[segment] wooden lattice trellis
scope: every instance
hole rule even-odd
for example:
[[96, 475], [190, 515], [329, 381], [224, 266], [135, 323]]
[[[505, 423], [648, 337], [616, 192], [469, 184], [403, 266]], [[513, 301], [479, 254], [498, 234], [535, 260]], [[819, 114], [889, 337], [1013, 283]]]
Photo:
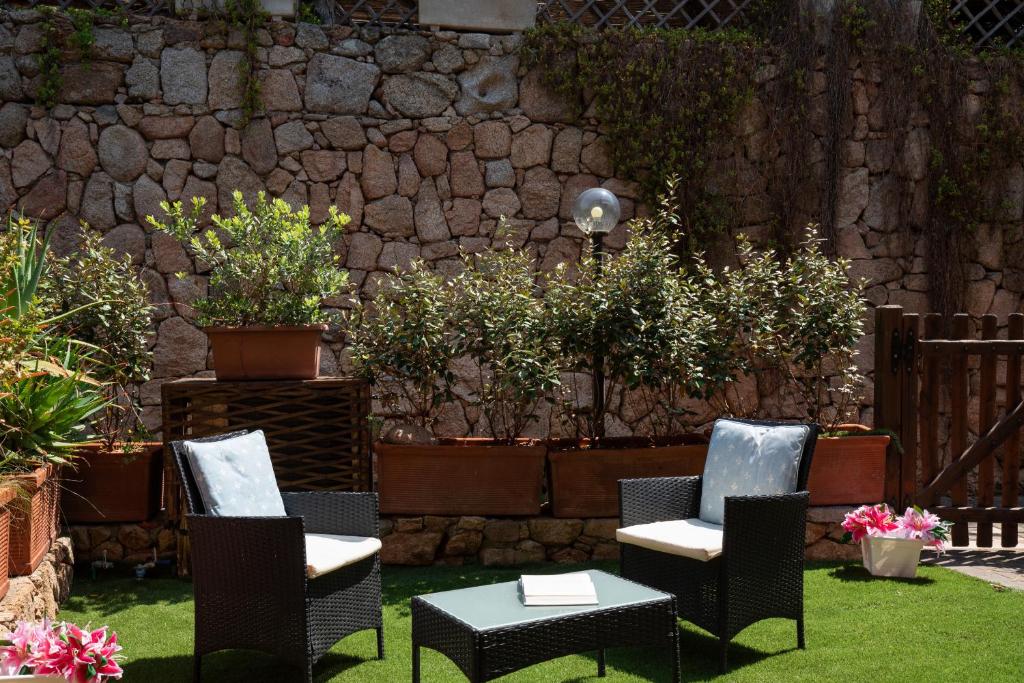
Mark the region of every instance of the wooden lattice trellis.
[[98, 9], [147, 16], [174, 14], [174, 0], [22, 0], [18, 3], [29, 7], [50, 6], [62, 9], [76, 8], [85, 9]]
[[1020, 0], [953, 0], [949, 19], [978, 47], [993, 45], [1011, 46], [1024, 44], [1024, 3]]
[[[219, 382], [212, 379], [187, 379], [165, 383], [162, 387], [163, 443], [241, 430], [263, 429], [280, 489], [288, 491], [372, 491], [369, 417], [371, 398], [369, 384], [359, 379], [327, 378], [307, 381]], [[184, 506], [173, 458], [168, 448], [165, 460], [165, 504], [169, 520], [177, 528], [179, 570], [188, 571], [189, 551], [184, 525]]]
[[569, 21], [597, 28], [613, 26], [633, 26], [718, 29], [727, 26], [742, 16], [742, 12], [753, 0], [546, 0], [539, 3], [538, 20], [549, 22]]

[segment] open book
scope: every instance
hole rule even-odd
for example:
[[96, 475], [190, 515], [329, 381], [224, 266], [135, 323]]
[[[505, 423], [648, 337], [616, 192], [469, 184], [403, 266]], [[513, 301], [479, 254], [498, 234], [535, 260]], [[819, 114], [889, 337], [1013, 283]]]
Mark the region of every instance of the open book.
[[596, 591], [590, 576], [585, 573], [571, 573], [559, 575], [524, 575], [520, 578], [519, 589], [524, 606], [559, 606], [592, 605], [598, 604]]

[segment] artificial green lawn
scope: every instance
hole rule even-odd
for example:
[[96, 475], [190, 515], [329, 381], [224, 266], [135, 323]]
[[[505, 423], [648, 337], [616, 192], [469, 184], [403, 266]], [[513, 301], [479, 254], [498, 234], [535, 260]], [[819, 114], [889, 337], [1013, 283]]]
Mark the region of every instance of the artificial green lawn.
[[[752, 626], [739, 635], [731, 651], [732, 668], [722, 681], [975, 681], [1021, 681], [1024, 677], [1024, 593], [996, 589], [985, 583], [940, 568], [922, 567], [916, 580], [872, 580], [859, 565], [814, 565], [806, 571], [807, 651], [795, 650], [795, 627], [792, 621], [771, 620]], [[79, 577], [60, 618], [81, 623], [110, 624], [124, 645], [126, 681], [148, 683], [191, 681], [192, 622], [191, 584], [174, 579], [147, 578], [141, 581], [110, 576], [97, 580]], [[387, 660], [376, 662], [373, 631], [356, 634], [340, 642], [316, 667], [316, 681], [390, 683], [410, 680], [409, 598], [416, 594], [518, 578], [522, 570], [495, 570], [476, 567], [386, 568], [384, 574]], [[220, 683], [293, 680], [294, 673], [271, 658], [255, 653], [231, 652], [204, 657], [204, 679]], [[608, 656], [608, 681], [669, 681], [667, 651], [654, 648], [611, 650]], [[698, 629], [683, 624], [681, 642], [683, 681], [715, 679], [715, 641]], [[564, 658], [519, 671], [502, 681], [597, 681], [595, 659], [585, 655]], [[466, 680], [452, 663], [434, 651], [423, 650], [423, 683]], [[564, 567], [530, 567], [529, 572], [568, 570]], [[253, 624], [253, 628], [274, 629], [274, 624]], [[599, 564], [599, 568], [614, 572], [614, 564]]]

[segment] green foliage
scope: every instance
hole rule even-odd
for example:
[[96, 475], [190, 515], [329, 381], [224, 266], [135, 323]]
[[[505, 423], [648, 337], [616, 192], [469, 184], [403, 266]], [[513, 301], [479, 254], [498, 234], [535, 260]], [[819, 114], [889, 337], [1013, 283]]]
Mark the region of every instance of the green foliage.
[[71, 338], [88, 346], [91, 350], [81, 368], [103, 384], [108, 403], [93, 426], [109, 448], [129, 440], [141, 425], [139, 417], [141, 409], [130, 385], [148, 379], [152, 357], [149, 347], [153, 310], [147, 286], [141, 279], [129, 256], [118, 258], [112, 249], [103, 247], [98, 233], [85, 229], [83, 243], [75, 254], [51, 260], [50, 272], [43, 282], [42, 295], [50, 316], [56, 320], [48, 332]]
[[210, 266], [209, 296], [194, 303], [199, 324], [209, 326], [304, 325], [325, 322], [328, 316], [321, 306], [325, 299], [338, 295], [347, 285], [347, 272], [339, 269], [334, 247], [351, 218], [331, 207], [329, 218], [322, 226], [311, 226], [308, 205], [295, 213], [282, 199], [268, 200], [262, 191], [250, 208], [237, 190], [234, 194], [234, 216], [213, 216], [214, 229], [196, 235], [205, 199], [195, 197], [190, 213], [184, 210], [181, 202], [160, 205], [170, 218], [168, 223], [161, 223], [151, 216], [146, 218], [150, 224], [187, 244], [198, 260]]
[[84, 440], [87, 434], [86, 427], [93, 415], [103, 407], [104, 400], [93, 384], [76, 374], [63, 376], [37, 372], [26, 376], [0, 389], [0, 475], [32, 469], [42, 464], [64, 464], [68, 462], [66, 455], [78, 443]]
[[91, 51], [96, 39], [93, 29], [94, 13], [88, 10], [69, 8], [67, 12], [73, 29], [68, 39], [71, 46], [75, 49], [81, 60], [88, 61], [91, 55]]
[[734, 350], [741, 357], [743, 371], [756, 373], [765, 381], [777, 381], [784, 411], [794, 405], [805, 410], [807, 417], [830, 429], [847, 420], [849, 410], [856, 405], [863, 379], [855, 363], [856, 345], [863, 335], [868, 306], [862, 295], [864, 282], [851, 283], [848, 273], [849, 262], [844, 259], [832, 260], [823, 253], [812, 225], [799, 249], [783, 261], [771, 250], [757, 251], [748, 242], [741, 240], [739, 248], [740, 267], [724, 271], [723, 279], [732, 311]]
[[51, 8], [44, 7], [39, 10], [42, 12], [40, 50], [36, 55], [36, 60], [39, 71], [39, 84], [36, 91], [36, 102], [47, 109], [56, 104], [62, 85], [62, 77], [60, 69], [62, 36], [56, 24], [57, 12]]
[[749, 33], [733, 30], [704, 31], [698, 30], [609, 29], [597, 33], [573, 24], [549, 24], [530, 31], [524, 40], [524, 62], [540, 68], [544, 83], [580, 106], [584, 93], [592, 97], [592, 112], [606, 129], [617, 172], [641, 182], [648, 200], [654, 200], [664, 189], [665, 179], [677, 175], [681, 181], [675, 186], [681, 206], [686, 207], [679, 226], [693, 247], [703, 235], [724, 231], [732, 222], [730, 202], [707, 187], [712, 163], [720, 146], [728, 140], [733, 123], [753, 94], [753, 69], [757, 61], [759, 44]]
[[23, 364], [37, 344], [40, 333], [41, 312], [36, 304], [35, 294], [46, 267], [46, 240], [40, 240], [38, 226], [23, 217], [9, 216], [6, 231], [0, 233], [0, 387], [20, 376]]
[[243, 38], [244, 59], [239, 64], [240, 73], [242, 80], [242, 126], [246, 125], [250, 119], [262, 110], [262, 103], [260, 99], [260, 83], [257, 75], [258, 67], [257, 53], [258, 49], [258, 31], [265, 24], [269, 17], [263, 10], [260, 0], [225, 0], [223, 14], [231, 26], [241, 31]]
[[559, 384], [556, 341], [547, 334], [547, 313], [538, 288], [533, 259], [528, 251], [507, 246], [500, 250], [492, 250], [476, 256], [464, 255], [465, 270], [454, 280], [453, 329], [455, 353], [473, 359], [480, 370], [475, 404], [479, 405], [492, 438], [510, 442], [519, 437], [531, 422], [536, 420], [536, 410]]
[[351, 313], [349, 324], [349, 348], [356, 373], [371, 382], [377, 389], [387, 411], [406, 414], [423, 427], [431, 427], [445, 402], [452, 400], [451, 387], [455, 380], [450, 367], [455, 355], [452, 337], [452, 289], [442, 276], [432, 271], [421, 261], [413, 261], [409, 270], [383, 278], [372, 303], [359, 302]]
[[[668, 194], [653, 217], [637, 219], [630, 224], [630, 236], [623, 253], [608, 259], [599, 275], [595, 258], [588, 254], [582, 261], [580, 277], [569, 280], [564, 264], [557, 270], [546, 295], [552, 318], [552, 333], [560, 343], [562, 368], [574, 372], [594, 372], [591, 359], [595, 349], [604, 359], [609, 405], [619, 397], [630, 413], [642, 419], [642, 429], [654, 437], [679, 435], [692, 426], [686, 404], [688, 399], [706, 399], [721, 392], [737, 373], [728, 341], [729, 319], [724, 315], [727, 298], [721, 283], [698, 255], [687, 268], [682, 268], [673, 248], [680, 220], [674, 198], [675, 180], [670, 180]], [[605, 416], [595, 414], [574, 400], [566, 407], [577, 434], [592, 437]]]

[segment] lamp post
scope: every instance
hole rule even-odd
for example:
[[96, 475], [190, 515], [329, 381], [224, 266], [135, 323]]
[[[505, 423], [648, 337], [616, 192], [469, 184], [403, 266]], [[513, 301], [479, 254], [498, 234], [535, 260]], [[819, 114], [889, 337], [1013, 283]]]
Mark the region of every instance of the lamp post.
[[[592, 238], [592, 249], [596, 263], [596, 276], [601, 277], [605, 256], [603, 238], [617, 225], [621, 212], [620, 204], [614, 193], [602, 188], [592, 188], [581, 193], [574, 204], [573, 211], [573, 218], [579, 229]], [[603, 339], [596, 330], [593, 342], [593, 404], [594, 436], [597, 441], [604, 437], [605, 391]]]

